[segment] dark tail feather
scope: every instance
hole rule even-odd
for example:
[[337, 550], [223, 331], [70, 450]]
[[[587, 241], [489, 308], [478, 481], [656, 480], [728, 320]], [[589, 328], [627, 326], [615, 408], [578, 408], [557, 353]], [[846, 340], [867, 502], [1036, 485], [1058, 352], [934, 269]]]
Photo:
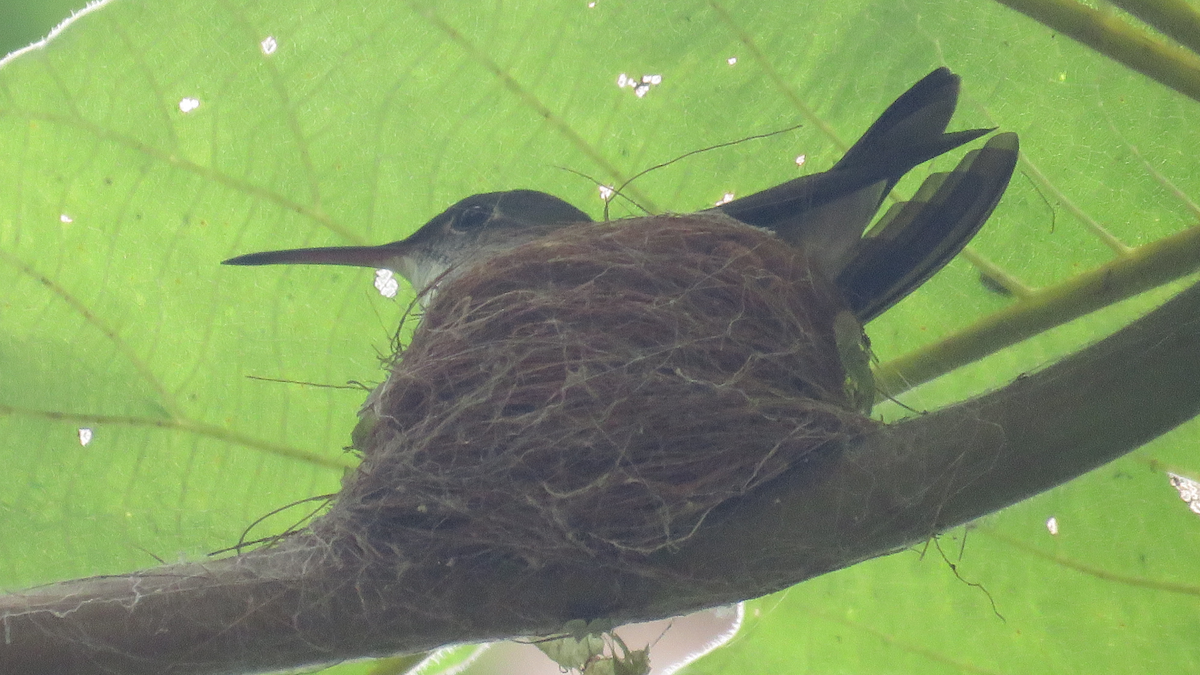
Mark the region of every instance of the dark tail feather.
[[944, 133], [956, 108], [961, 79], [944, 66], [935, 70], [914, 85], [891, 104], [830, 171], [852, 171], [872, 174], [874, 179], [888, 178], [888, 192], [902, 176], [916, 166], [989, 133], [993, 129], [978, 129]]
[[836, 276], [849, 259], [849, 254], [885, 197], [898, 180], [913, 167], [988, 133], [989, 129], [944, 133], [956, 106], [960, 79], [946, 68], [939, 68], [928, 75], [893, 102], [830, 171], [802, 177], [728, 203], [717, 208], [738, 220], [774, 231], [785, 240], [813, 251], [827, 273]]
[[1019, 143], [1015, 133], [1003, 133], [990, 138], [983, 148], [969, 152], [951, 173], [938, 173], [928, 177], [912, 200], [893, 207], [857, 245], [849, 262], [837, 277], [837, 282], [861, 322], [866, 323], [886, 310], [925, 281], [958, 254], [988, 218], [1006, 189], [1018, 158]]

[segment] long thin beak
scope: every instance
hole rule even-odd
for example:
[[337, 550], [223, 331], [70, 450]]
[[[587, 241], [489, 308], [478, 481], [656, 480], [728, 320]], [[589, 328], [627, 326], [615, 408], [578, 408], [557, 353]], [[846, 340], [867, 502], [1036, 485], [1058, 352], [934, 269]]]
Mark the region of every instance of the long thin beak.
[[260, 252], [238, 256], [224, 261], [221, 264], [250, 266], [280, 264], [317, 264], [365, 267], [377, 269], [384, 268], [399, 272], [397, 265], [409, 252], [409, 247], [402, 241], [376, 246], [323, 247]]

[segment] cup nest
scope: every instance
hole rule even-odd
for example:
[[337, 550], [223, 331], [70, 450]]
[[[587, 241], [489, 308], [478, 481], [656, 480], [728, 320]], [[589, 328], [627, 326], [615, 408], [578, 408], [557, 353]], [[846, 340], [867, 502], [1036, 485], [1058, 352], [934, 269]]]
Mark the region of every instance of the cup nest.
[[804, 252], [763, 231], [716, 214], [636, 218], [615, 223], [572, 226], [487, 260], [441, 286], [408, 345], [391, 359], [388, 378], [367, 398], [354, 439], [363, 459], [319, 527], [359, 552], [451, 564], [466, 556], [494, 555], [532, 567], [585, 561], [634, 566], [648, 555], [686, 542], [714, 509], [789, 471], [800, 471], [873, 424], [851, 404], [832, 326], [846, 304], [837, 288], [809, 264]]

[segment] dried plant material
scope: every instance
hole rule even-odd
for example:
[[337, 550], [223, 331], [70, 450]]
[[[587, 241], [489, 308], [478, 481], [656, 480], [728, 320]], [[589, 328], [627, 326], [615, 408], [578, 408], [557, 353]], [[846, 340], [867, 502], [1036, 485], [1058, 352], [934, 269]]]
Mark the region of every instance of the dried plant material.
[[564, 628], [568, 635], [534, 641], [535, 645], [558, 665], [563, 672], [576, 672], [582, 675], [647, 675], [650, 671], [649, 648], [631, 651], [621, 637], [615, 633], [611, 622], [602, 619], [589, 622], [581, 620], [568, 621]]

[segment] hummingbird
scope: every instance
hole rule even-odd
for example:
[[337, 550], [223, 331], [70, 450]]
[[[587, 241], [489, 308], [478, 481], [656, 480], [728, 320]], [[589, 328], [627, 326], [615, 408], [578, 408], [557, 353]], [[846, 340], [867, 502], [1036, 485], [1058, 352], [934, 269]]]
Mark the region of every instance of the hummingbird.
[[[838, 285], [858, 322], [864, 325], [907, 295], [957, 255], [989, 217], [1009, 183], [1019, 153], [1016, 133], [997, 133], [981, 148], [968, 152], [953, 171], [929, 175], [911, 200], [893, 205], [869, 232], [865, 231], [897, 182], [912, 168], [992, 132], [993, 128], [945, 132], [957, 105], [960, 78], [945, 67], [934, 70], [894, 101], [833, 167], [705, 210], [771, 231], [786, 242], [805, 250], [810, 261]], [[565, 227], [593, 221], [587, 214], [563, 200], [543, 192], [519, 189], [473, 195], [449, 207], [405, 239], [377, 246], [320, 247], [251, 253], [223, 261], [230, 265], [305, 264], [347, 265], [390, 270], [405, 277], [427, 303], [433, 289], [476, 263]]]

